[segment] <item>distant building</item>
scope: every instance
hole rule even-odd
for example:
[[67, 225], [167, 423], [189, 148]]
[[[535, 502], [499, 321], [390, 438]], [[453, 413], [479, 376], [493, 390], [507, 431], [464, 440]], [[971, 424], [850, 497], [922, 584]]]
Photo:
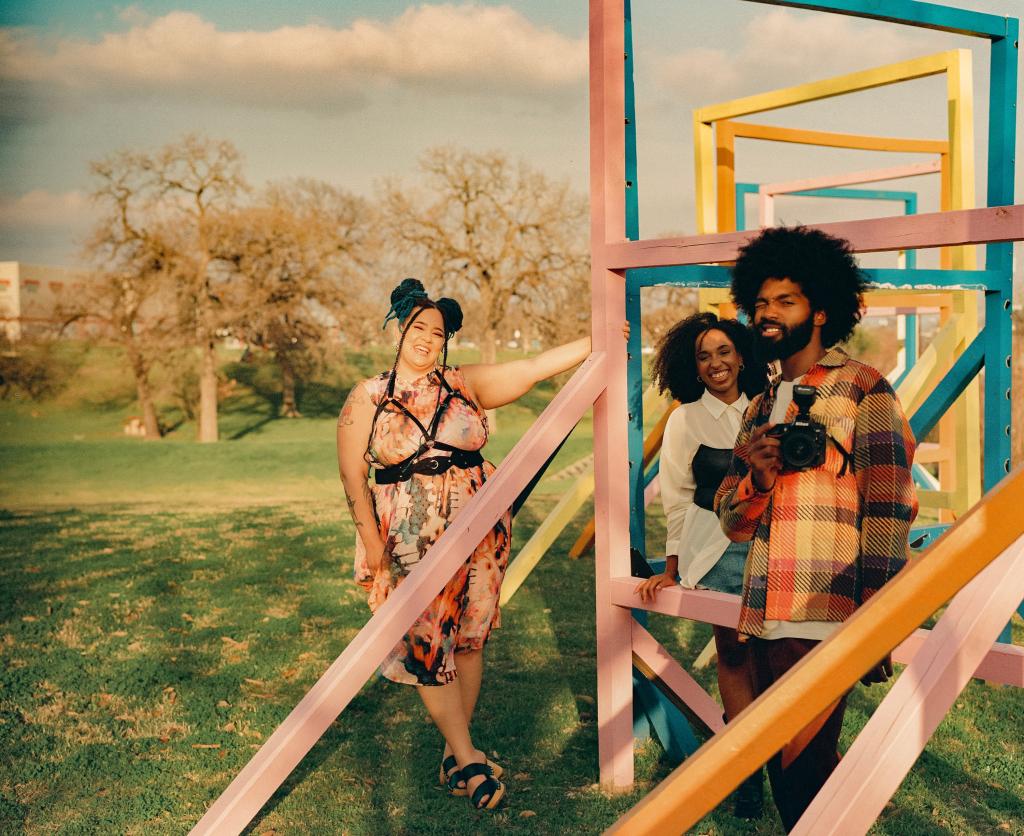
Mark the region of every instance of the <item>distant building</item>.
[[0, 261], [0, 327], [9, 340], [16, 341], [34, 331], [42, 331], [59, 324], [58, 314], [62, 304], [66, 305], [85, 290], [89, 279], [83, 274], [67, 268], [25, 264], [17, 261]]

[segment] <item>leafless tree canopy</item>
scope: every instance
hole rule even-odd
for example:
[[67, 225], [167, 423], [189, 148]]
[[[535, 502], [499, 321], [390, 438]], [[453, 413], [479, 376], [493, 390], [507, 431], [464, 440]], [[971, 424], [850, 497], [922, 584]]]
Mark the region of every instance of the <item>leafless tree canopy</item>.
[[501, 152], [478, 153], [446, 147], [429, 150], [421, 159], [422, 182], [413, 188], [395, 180], [384, 184], [382, 206], [387, 229], [412, 264], [423, 264], [423, 280], [433, 295], [440, 291], [459, 299], [469, 312], [467, 333], [480, 341], [482, 362], [494, 362], [496, 340], [512, 316], [516, 327], [547, 338], [567, 339], [588, 329], [589, 296], [587, 202], [564, 182], [554, 182], [525, 163], [513, 163]]
[[64, 312], [66, 320], [97, 320], [122, 346], [133, 374], [147, 437], [160, 437], [152, 374], [155, 367], [175, 365], [174, 396], [186, 414], [197, 419], [200, 441], [217, 440], [218, 346], [228, 336], [270, 356], [281, 372], [282, 415], [298, 416], [296, 385], [318, 372], [330, 346], [357, 348], [383, 340], [379, 324], [391, 286], [406, 275], [421, 275], [432, 294], [458, 297], [467, 313], [464, 336], [479, 341], [483, 362], [494, 362], [497, 341], [518, 338], [523, 346], [567, 340], [589, 331], [589, 277], [586, 200], [568, 186], [498, 152], [478, 153], [446, 147], [428, 151], [421, 160], [421, 178], [410, 188], [395, 180], [384, 184], [378, 201], [371, 202], [328, 183], [305, 179], [272, 184], [255, 193], [246, 186], [239, 151], [230, 143], [190, 135], [153, 152], [124, 150], [92, 164], [93, 197], [103, 211], [83, 251], [96, 276], [91, 290]]
[[283, 392], [281, 413], [287, 417], [297, 417], [296, 381], [317, 371], [329, 343], [345, 336], [358, 342], [374, 307], [364, 299], [367, 248], [370, 242], [371, 212], [366, 202], [329, 185], [309, 180], [271, 186], [255, 205], [221, 215], [211, 227], [216, 263], [213, 272], [224, 291], [218, 294], [229, 314], [230, 333], [251, 346], [270, 352], [281, 371]]

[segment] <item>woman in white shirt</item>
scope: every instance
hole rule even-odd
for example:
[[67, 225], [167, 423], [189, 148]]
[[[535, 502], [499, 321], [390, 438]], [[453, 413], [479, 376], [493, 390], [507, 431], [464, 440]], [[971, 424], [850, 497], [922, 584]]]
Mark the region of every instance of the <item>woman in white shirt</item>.
[[[722, 531], [712, 505], [715, 493], [728, 469], [743, 413], [750, 398], [764, 387], [764, 367], [752, 361], [752, 342], [749, 330], [734, 319], [719, 319], [712, 313], [700, 313], [677, 323], [661, 340], [653, 366], [654, 379], [662, 392], [667, 388], [680, 405], [667, 420], [662, 446], [659, 478], [667, 529], [665, 571], [646, 580], [636, 588], [643, 601], [653, 600], [659, 589], [681, 583], [684, 587], [707, 589], [741, 595], [748, 543], [731, 543]], [[713, 629], [718, 657], [718, 682], [726, 717], [730, 720], [753, 701], [753, 689], [746, 645], [740, 643], [736, 629], [716, 625]], [[757, 818], [761, 808], [761, 777], [760, 770], [739, 788], [735, 813], [742, 818]]]

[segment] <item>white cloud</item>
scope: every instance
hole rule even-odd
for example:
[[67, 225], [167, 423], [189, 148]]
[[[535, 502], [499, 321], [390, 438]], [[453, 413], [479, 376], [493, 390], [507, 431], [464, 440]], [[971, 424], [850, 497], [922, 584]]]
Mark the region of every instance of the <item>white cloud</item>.
[[829, 14], [801, 14], [775, 7], [758, 14], [746, 25], [734, 50], [696, 48], [663, 57], [656, 63], [656, 78], [666, 89], [701, 104], [842, 74], [915, 57], [929, 51], [921, 36], [902, 27], [869, 25], [845, 16]]
[[38, 189], [19, 195], [0, 194], [0, 228], [10, 229], [15, 228], [80, 228], [86, 226], [95, 216], [95, 210], [88, 196], [81, 191], [76, 190], [59, 193]]
[[316, 24], [266, 31], [222, 31], [195, 13], [179, 11], [148, 20], [134, 9], [123, 17], [128, 31], [106, 34], [98, 41], [67, 38], [49, 42], [26, 30], [0, 30], [0, 77], [8, 84], [27, 84], [72, 94], [165, 95], [265, 106], [342, 107], [355, 104], [382, 87], [397, 85], [464, 92], [472, 91], [531, 96], [581, 88], [587, 73], [586, 38], [573, 39], [536, 25], [511, 7], [443, 4], [417, 6], [386, 22], [360, 18], [344, 30]]

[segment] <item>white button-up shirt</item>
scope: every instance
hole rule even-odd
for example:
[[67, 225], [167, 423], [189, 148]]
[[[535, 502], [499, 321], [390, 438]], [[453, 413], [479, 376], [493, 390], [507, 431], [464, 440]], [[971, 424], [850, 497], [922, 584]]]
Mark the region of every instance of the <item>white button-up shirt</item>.
[[730, 543], [725, 535], [715, 514], [693, 503], [695, 484], [692, 467], [692, 461], [700, 445], [732, 451], [748, 401], [743, 393], [733, 404], [726, 404], [706, 390], [698, 401], [682, 405], [671, 414], [666, 424], [662, 445], [659, 475], [662, 501], [666, 519], [666, 555], [678, 555], [680, 580], [684, 587], [695, 588], [700, 579], [713, 567]]

